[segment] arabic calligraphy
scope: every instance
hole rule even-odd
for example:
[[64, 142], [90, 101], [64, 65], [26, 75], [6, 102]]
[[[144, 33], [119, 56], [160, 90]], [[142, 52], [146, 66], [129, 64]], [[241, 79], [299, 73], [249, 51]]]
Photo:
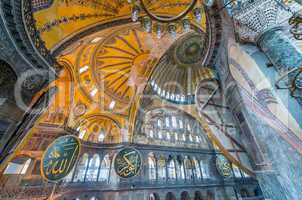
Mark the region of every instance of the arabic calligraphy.
[[47, 180], [52, 182], [56, 182], [62, 179], [68, 175], [72, 170], [75, 164], [78, 159], [80, 150], [80, 143], [79, 141], [76, 137], [72, 136], [64, 136], [55, 140], [47, 149], [44, 153], [41, 164], [41, 173], [43, 177]]
[[130, 178], [136, 176], [139, 172], [141, 167], [142, 161], [140, 154], [137, 150], [130, 148], [125, 148], [119, 152], [115, 158], [114, 167], [117, 174], [118, 175], [123, 178]]
[[216, 159], [216, 165], [217, 169], [221, 176], [225, 177], [226, 178], [230, 177], [232, 174], [232, 170], [230, 162], [222, 155], [218, 155]]

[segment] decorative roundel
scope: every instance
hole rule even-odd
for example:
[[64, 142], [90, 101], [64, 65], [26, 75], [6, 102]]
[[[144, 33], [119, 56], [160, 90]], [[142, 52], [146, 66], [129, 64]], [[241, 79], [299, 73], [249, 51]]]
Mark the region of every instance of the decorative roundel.
[[136, 176], [139, 172], [141, 168], [142, 163], [142, 159], [140, 154], [136, 149], [130, 148], [125, 148], [118, 153], [115, 158], [114, 165], [115, 172], [122, 178], [130, 178]]
[[231, 177], [232, 173], [232, 168], [230, 162], [222, 155], [218, 155], [216, 159], [216, 165], [217, 169], [221, 176], [226, 177], [224, 178], [228, 178]]
[[179, 41], [177, 46], [175, 48], [175, 60], [177, 60], [179, 65], [184, 65], [189, 66], [193, 64], [197, 64], [202, 62], [204, 56], [205, 42], [206, 44], [205, 34], [189, 33]]
[[84, 104], [80, 104], [76, 105], [76, 107], [74, 108], [74, 112], [77, 117], [80, 116], [84, 115], [86, 113], [87, 109], [86, 105]]
[[53, 142], [47, 149], [44, 153], [42, 157], [41, 168], [41, 173], [44, 179], [51, 182], [57, 182], [69, 175], [76, 163], [79, 157], [80, 151], [80, 141], [74, 135], [70, 135], [60, 137]]

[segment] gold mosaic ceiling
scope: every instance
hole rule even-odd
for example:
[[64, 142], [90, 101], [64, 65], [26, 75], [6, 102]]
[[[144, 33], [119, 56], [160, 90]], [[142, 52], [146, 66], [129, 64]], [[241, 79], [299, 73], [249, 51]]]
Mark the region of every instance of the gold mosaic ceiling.
[[[75, 34], [98, 24], [105, 24], [113, 21], [117, 22], [122, 19], [129, 19], [131, 16], [131, 7], [127, 0], [110, 0], [105, 1], [101, 0], [55, 0], [53, 1], [33, 1], [33, 9], [35, 10], [34, 17], [36, 20], [36, 25], [41, 34], [42, 39], [46, 42], [46, 46], [50, 49], [53, 49], [63, 41]], [[145, 0], [147, 7], [155, 14], [163, 16], [170, 16], [179, 14], [188, 6], [191, 0]], [[205, 20], [204, 18], [201, 24], [205, 28]]]

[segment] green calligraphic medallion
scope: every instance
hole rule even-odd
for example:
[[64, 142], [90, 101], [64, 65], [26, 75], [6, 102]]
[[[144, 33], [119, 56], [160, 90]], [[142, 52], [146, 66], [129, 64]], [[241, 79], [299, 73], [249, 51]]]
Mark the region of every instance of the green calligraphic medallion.
[[122, 178], [130, 178], [136, 176], [139, 172], [141, 168], [142, 163], [142, 159], [140, 154], [136, 149], [130, 148], [126, 148], [122, 150], [116, 155], [114, 163], [114, 168], [118, 176], [119, 176]]
[[216, 159], [216, 165], [217, 169], [221, 176], [226, 177], [224, 178], [228, 178], [231, 177], [232, 173], [232, 168], [230, 162], [222, 155], [218, 155]]
[[44, 153], [42, 158], [41, 165], [41, 173], [44, 179], [51, 182], [57, 182], [61, 180], [67, 176], [72, 170], [79, 157], [80, 149], [80, 141], [74, 136], [68, 135], [70, 136], [64, 136], [57, 139], [50, 145]]

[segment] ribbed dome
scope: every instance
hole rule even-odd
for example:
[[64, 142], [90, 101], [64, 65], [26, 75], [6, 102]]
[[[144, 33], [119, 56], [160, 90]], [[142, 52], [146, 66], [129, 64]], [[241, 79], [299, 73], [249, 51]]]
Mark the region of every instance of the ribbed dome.
[[194, 103], [194, 93], [197, 85], [201, 80], [209, 78], [213, 76], [212, 70], [203, 66], [206, 58], [207, 46], [207, 38], [205, 33], [190, 32], [186, 34], [176, 41], [160, 60], [153, 73], [151, 77], [151, 85], [155, 93], [161, 97], [167, 100], [175, 103], [186, 104], [190, 104]]

